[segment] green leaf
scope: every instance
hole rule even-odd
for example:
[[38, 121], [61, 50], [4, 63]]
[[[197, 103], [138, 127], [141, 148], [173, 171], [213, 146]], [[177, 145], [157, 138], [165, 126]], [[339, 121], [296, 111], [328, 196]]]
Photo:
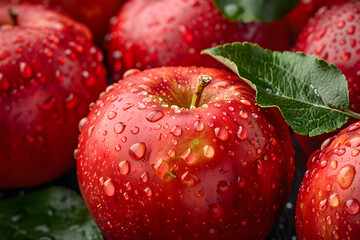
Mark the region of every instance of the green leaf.
[[203, 53], [210, 55], [234, 71], [240, 77], [249, 82], [257, 92], [256, 99], [260, 106], [265, 107], [277, 106], [282, 113], [286, 121], [297, 133], [312, 136], [319, 135], [325, 132], [330, 132], [335, 130], [345, 124], [352, 112], [349, 111], [349, 96], [346, 78], [338, 68], [314, 56], [302, 53], [284, 52], [274, 52], [263, 49], [257, 45], [249, 43], [234, 43], [224, 45], [209, 49], [204, 50]]
[[20, 240], [36, 240], [40, 239], [45, 240], [81, 240], [85, 239], [90, 240], [99, 240], [103, 239], [102, 234], [95, 224], [88, 211], [82, 199], [77, 193], [62, 187], [53, 187], [28, 194], [24, 196], [0, 201], [0, 240], [9, 240], [13, 239]]
[[234, 21], [250, 22], [255, 21], [262, 21], [269, 22], [277, 20], [284, 16], [293, 8], [298, 4], [299, 0], [214, 0], [214, 3], [227, 18]]

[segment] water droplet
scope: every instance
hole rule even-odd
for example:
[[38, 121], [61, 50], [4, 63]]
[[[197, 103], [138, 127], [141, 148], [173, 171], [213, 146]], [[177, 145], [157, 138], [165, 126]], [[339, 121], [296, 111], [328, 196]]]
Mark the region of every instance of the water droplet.
[[355, 199], [350, 199], [345, 202], [345, 208], [346, 212], [350, 214], [351, 215], [355, 215], [359, 213], [360, 207], [360, 206], [359, 202]]
[[162, 111], [158, 110], [154, 110], [147, 114], [146, 119], [150, 122], [154, 122], [158, 121], [164, 117], [164, 113]]
[[135, 126], [131, 129], [131, 133], [136, 134], [139, 132], [139, 127]]
[[189, 171], [185, 172], [181, 177], [182, 183], [187, 187], [193, 187], [199, 184], [200, 182], [200, 181], [199, 177], [194, 174], [189, 172]]
[[115, 147], [115, 151], [119, 152], [120, 150], [121, 152], [121, 147], [118, 143]]
[[176, 154], [175, 150], [171, 149], [170, 149], [167, 154], [168, 156], [172, 158], [172, 156], [173, 158]]
[[147, 196], [150, 197], [152, 196], [152, 191], [150, 187], [146, 187], [148, 188], [144, 188], [146, 189], [144, 190]]
[[[138, 69], [130, 69], [124, 72], [126, 73], [123, 74], [123, 78], [125, 78], [133, 75], [137, 73], [142, 72]], [[112, 54], [114, 55], [114, 54], [116, 51]]]
[[332, 220], [331, 216], [327, 216], [326, 219], [327, 224], [330, 225], [332, 224]]
[[194, 130], [199, 132], [203, 130], [205, 126], [203, 122], [199, 120], [195, 122], [193, 128]]
[[28, 64], [24, 62], [20, 62], [20, 73], [23, 78], [30, 78], [32, 75], [32, 70]]
[[123, 195], [123, 196], [125, 200], [129, 200], [129, 198], [130, 198], [128, 193], [126, 191]]
[[239, 176], [237, 179], [238, 186], [241, 188], [243, 188], [245, 184], [244, 178]]
[[104, 191], [107, 196], [114, 196], [115, 194], [115, 188], [114, 184], [110, 178], [108, 179], [104, 182], [104, 183], [103, 187]]
[[180, 126], [177, 125], [173, 127], [170, 131], [171, 134], [175, 136], [181, 136], [182, 132], [182, 130]]
[[126, 126], [125, 123], [121, 122], [119, 122], [115, 124], [114, 128], [114, 132], [118, 134], [122, 133], [124, 130]]
[[181, 26], [180, 24], [179, 29], [184, 39], [187, 43], [189, 43], [193, 41], [193, 36], [191, 32], [186, 26], [182, 25]]
[[206, 147], [205, 145], [203, 149], [204, 151], [204, 156], [208, 158], [210, 158], [214, 157], [215, 152], [213, 147], [210, 145], [206, 145]]
[[204, 191], [203, 190], [199, 190], [199, 191], [194, 192], [194, 195], [199, 198], [203, 196], [204, 196]]
[[336, 169], [338, 164], [336, 160], [333, 160], [330, 162], [330, 166], [332, 170], [335, 170]]
[[221, 204], [215, 203], [214, 203], [210, 205], [209, 208], [210, 215], [215, 218], [220, 217], [222, 215], [223, 211], [221, 206], [219, 205]]
[[110, 111], [109, 113], [108, 111], [107, 118], [110, 120], [114, 119], [117, 115], [118, 114], [114, 111]]
[[48, 110], [52, 109], [55, 105], [56, 101], [56, 98], [52, 96], [48, 98], [40, 105], [40, 108], [44, 110]]
[[213, 238], [217, 236], [218, 230], [213, 228], [210, 228], [208, 231], [208, 237]]
[[347, 29], [347, 33], [351, 35], [354, 34], [355, 30], [355, 28], [356, 27], [352, 26], [351, 27]]
[[92, 127], [89, 127], [88, 132], [88, 137], [91, 137], [94, 129], [94, 126], [90, 126]]
[[351, 54], [350, 53], [346, 53], [342, 55], [341, 58], [343, 61], [348, 61], [350, 58]]
[[276, 144], [277, 146], [277, 140], [275, 138], [271, 137], [270, 139], [270, 143], [275, 146]]
[[82, 118], [79, 122], [78, 126], [79, 130], [80, 133], [82, 129], [83, 128], [87, 121], [87, 118], [86, 117]]
[[239, 116], [244, 119], [247, 119], [248, 117], [248, 113], [246, 111], [242, 110], [239, 112]]
[[140, 177], [142, 182], [144, 183], [148, 182], [149, 178], [149, 176], [147, 172], [145, 172], [140, 176], [142, 177]]
[[217, 192], [220, 194], [227, 194], [230, 190], [230, 186], [228, 182], [226, 181], [219, 181], [217, 185]]
[[188, 148], [186, 151], [181, 157], [183, 160], [184, 161], [188, 164], [192, 164], [196, 162], [197, 159], [195, 154], [192, 152], [191, 148]]
[[319, 202], [319, 209], [320, 211], [324, 211], [327, 207], [327, 199], [325, 199]]
[[331, 195], [330, 194], [329, 201], [330, 206], [335, 207], [339, 206], [339, 201], [340, 203], [339, 197], [337, 193], [335, 193]]
[[339, 235], [337, 231], [334, 230], [332, 233], [333, 239], [337, 240], [338, 238], [339, 240]]
[[246, 129], [244, 127], [240, 126], [239, 125], [239, 129], [237, 133], [237, 137], [241, 140], [246, 140], [248, 138], [248, 134]]
[[358, 150], [360, 149], [353, 149], [351, 153], [351, 156], [354, 157], [358, 156], [360, 151]]
[[10, 84], [7, 78], [1, 73], [0, 74], [0, 88], [4, 90], [7, 90], [10, 86]]
[[122, 110], [124, 110], [124, 111], [129, 109], [135, 105], [132, 103], [126, 103], [122, 106]]
[[221, 127], [218, 127], [214, 129], [215, 135], [217, 138], [223, 141], [226, 141], [228, 138], [228, 133], [226, 129]]
[[120, 161], [118, 168], [121, 174], [125, 175], [129, 173], [130, 169], [130, 163], [127, 161], [122, 161], [121, 163]]
[[337, 28], [338, 28], [340, 29], [344, 27], [345, 23], [346, 22], [342, 21], [337, 24]]
[[257, 160], [257, 172], [258, 174], [262, 174], [264, 172], [264, 168], [262, 162], [259, 160]]
[[141, 142], [140, 142], [132, 145], [129, 149], [129, 154], [132, 159], [137, 160], [138, 160], [144, 157], [146, 152], [146, 147], [145, 143]]
[[66, 107], [67, 109], [71, 109], [75, 108], [78, 104], [79, 102], [78, 98], [72, 93], [70, 93], [68, 97], [65, 100]]
[[353, 181], [354, 177], [356, 173], [354, 166], [350, 165], [346, 165], [340, 169], [337, 174], [337, 180], [339, 185], [342, 189], [346, 189], [349, 188]]

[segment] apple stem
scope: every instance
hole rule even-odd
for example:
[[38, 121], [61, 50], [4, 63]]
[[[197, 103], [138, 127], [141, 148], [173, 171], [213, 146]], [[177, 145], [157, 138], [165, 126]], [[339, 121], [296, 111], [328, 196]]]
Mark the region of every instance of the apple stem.
[[193, 95], [190, 107], [190, 109], [193, 109], [197, 107], [200, 101], [201, 97], [201, 95], [207, 85], [210, 84], [210, 83], [212, 79], [210, 76], [206, 75], [201, 75], [198, 80], [198, 82], [195, 91], [194, 95]]
[[13, 26], [18, 26], [18, 12], [11, 8], [9, 8], [8, 11], [8, 13], [10, 17], [10, 24]]

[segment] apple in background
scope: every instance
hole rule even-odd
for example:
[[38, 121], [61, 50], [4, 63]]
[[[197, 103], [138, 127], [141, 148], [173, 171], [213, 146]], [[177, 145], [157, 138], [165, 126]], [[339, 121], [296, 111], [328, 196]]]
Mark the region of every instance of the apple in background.
[[285, 19], [289, 26], [294, 36], [292, 36], [296, 39], [301, 30], [306, 24], [310, 18], [314, 15], [317, 10], [324, 6], [330, 6], [335, 4], [344, 2], [348, 2], [350, 0], [300, 0], [299, 4], [289, 13], [286, 15]]
[[122, 5], [125, 0], [62, 0], [0, 0], [0, 2], [7, 3], [29, 3], [42, 4], [64, 12], [68, 14], [73, 18], [87, 25], [91, 30], [94, 36], [94, 40], [97, 44], [101, 44], [104, 36], [107, 31], [107, 28], [110, 18], [115, 15]]
[[[276, 109], [260, 109], [255, 100], [255, 91], [235, 74], [220, 69], [191, 67], [163, 67], [143, 71], [135, 70], [127, 71], [123, 80], [107, 88], [106, 93], [97, 101], [87, 118], [81, 121], [82, 130], [79, 139], [77, 159], [77, 172], [80, 189], [89, 210], [98, 225], [107, 239], [202, 239], [208, 238], [225, 239], [264, 239], [269, 234], [281, 213], [290, 191], [294, 170], [294, 152], [287, 125]], [[199, 82], [212, 79], [203, 90], [196, 87]]]
[[226, 43], [247, 41], [257, 43], [263, 47], [275, 50], [287, 50], [290, 46], [287, 27], [284, 21], [267, 24], [260, 22], [254, 22], [246, 24], [228, 21], [213, 4], [212, 0], [161, 0], [155, 1], [133, 0], [125, 3], [117, 15], [110, 22], [110, 32], [105, 38], [105, 48], [108, 53], [107, 58], [113, 81], [118, 81], [127, 69], [136, 68], [144, 69], [152, 67], [167, 66], [201, 66], [224, 67], [211, 57], [199, 54], [203, 49]]
[[320, 150], [316, 151], [309, 159], [307, 171], [300, 187], [296, 207], [296, 230], [298, 239], [359, 239], [360, 233], [360, 153], [360, 122], [357, 122], [339, 133], [339, 134], [325, 141]]
[[[86, 26], [74, 21], [63, 15], [47, 9], [40, 5], [1, 5], [0, 10], [0, 137], [0, 188], [11, 188], [35, 186], [51, 180], [63, 174], [74, 166], [73, 151], [76, 146], [78, 133], [78, 123], [81, 118], [88, 113], [89, 103], [95, 100], [100, 92], [106, 88], [106, 70], [102, 62], [103, 56], [91, 41], [91, 32]], [[9, 9], [12, 14], [10, 18]]]
[[[360, 112], [360, 30], [360, 1], [334, 5], [333, 7], [321, 9], [309, 22], [303, 29], [299, 36], [295, 46], [295, 50], [315, 55], [329, 62], [334, 64], [343, 72], [346, 77], [348, 82], [350, 102], [350, 109], [355, 112]], [[314, 151], [319, 148], [322, 141], [336, 133], [331, 133], [311, 138], [307, 136], [295, 135], [301, 147], [308, 156]], [[350, 119], [349, 123], [353, 123], [355, 119]]]

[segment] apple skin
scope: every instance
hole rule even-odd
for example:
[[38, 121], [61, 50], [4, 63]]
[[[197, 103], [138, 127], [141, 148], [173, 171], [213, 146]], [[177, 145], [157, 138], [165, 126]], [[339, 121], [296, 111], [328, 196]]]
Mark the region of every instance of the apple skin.
[[137, 0], [126, 2], [115, 17], [110, 22], [109, 33], [105, 38], [104, 48], [108, 51], [107, 59], [113, 82], [118, 81], [127, 69], [135, 68], [144, 69], [152, 67], [171, 66], [191, 66], [224, 67], [209, 56], [201, 55], [200, 52], [204, 49], [227, 43], [247, 41], [257, 43], [263, 47], [275, 50], [286, 50], [290, 49], [289, 33], [284, 21], [279, 21], [269, 24], [261, 22], [254, 22], [246, 24], [228, 21], [215, 6], [211, 0], [190, 0], [186, 1], [180, 0], [160, 0], [156, 1]]
[[[101, 91], [106, 88], [106, 70], [102, 62], [102, 53], [90, 42], [91, 34], [87, 27], [61, 14], [46, 9], [42, 6], [24, 5], [8, 5], [0, 7], [0, 47], [0, 153], [0, 188], [16, 188], [33, 186], [45, 183], [69, 171], [74, 165], [73, 151], [77, 144], [78, 126], [79, 120], [88, 113], [88, 104], [96, 99]], [[15, 10], [18, 14], [18, 26], [3, 25], [9, 23], [8, 8]]]
[[91, 30], [94, 36], [94, 40], [97, 44], [101, 44], [104, 36], [107, 31], [107, 26], [109, 21], [111, 17], [115, 15], [122, 5], [125, 0], [61, 0], [0, 0], [0, 3], [23, 3], [42, 4], [46, 6], [51, 7], [62, 12], [67, 14], [78, 21], [83, 23], [88, 26]]
[[360, 235], [360, 189], [360, 153], [360, 121], [343, 130], [337, 135], [326, 140], [319, 151], [314, 152], [308, 161], [308, 169], [302, 182], [299, 191], [296, 207], [296, 230], [298, 239], [358, 239]]
[[[256, 104], [254, 90], [234, 74], [220, 69], [191, 67], [163, 67], [143, 71], [133, 70], [126, 72], [123, 80], [108, 87], [106, 93], [97, 101], [87, 118], [82, 121], [77, 154], [77, 172], [80, 189], [86, 204], [95, 221], [107, 239], [234, 239], [264, 239], [269, 234], [281, 213], [290, 191], [294, 170], [294, 153], [288, 127], [276, 109], [262, 109]], [[198, 107], [189, 109], [194, 89], [201, 75], [212, 76], [212, 82], [204, 90]]]

